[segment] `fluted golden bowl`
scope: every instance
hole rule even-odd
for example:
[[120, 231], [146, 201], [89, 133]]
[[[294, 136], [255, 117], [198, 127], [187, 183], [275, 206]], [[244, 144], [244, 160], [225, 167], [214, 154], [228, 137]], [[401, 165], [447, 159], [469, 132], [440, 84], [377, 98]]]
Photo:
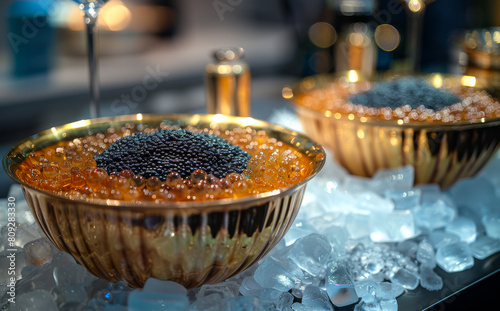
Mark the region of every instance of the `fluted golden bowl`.
[[[300, 119], [306, 134], [333, 151], [334, 159], [351, 173], [355, 175], [370, 177], [379, 169], [400, 167], [406, 165], [412, 165], [415, 169], [415, 184], [436, 183], [443, 188], [449, 187], [461, 178], [473, 176], [484, 167], [500, 146], [500, 118], [495, 118], [449, 123], [414, 121], [403, 123], [396, 120], [383, 120], [371, 118], [361, 118], [344, 114], [322, 113], [302, 105], [297, 97], [341, 78], [353, 84], [366, 80], [358, 73], [352, 71], [338, 75], [320, 75], [305, 78], [292, 87], [284, 87], [283, 96], [291, 101]], [[449, 76], [433, 74], [425, 77], [430, 82], [440, 86], [458, 84], [477, 89], [482, 89], [487, 86], [473, 77]], [[388, 76], [381, 76], [371, 81], [385, 80]]]
[[[272, 249], [286, 233], [298, 212], [307, 181], [317, 174], [324, 164], [325, 156], [323, 148], [306, 137], [280, 127], [250, 118], [227, 117], [220, 115], [138, 115], [80, 121], [53, 128], [25, 139], [14, 146], [3, 159], [4, 168], [9, 176], [21, 185], [32, 213], [43, 231], [56, 247], [70, 254], [93, 274], [110, 282], [124, 281], [134, 287], [142, 287], [149, 277], [178, 282], [190, 289], [208, 283], [216, 283], [240, 273], [252, 265]], [[98, 200], [88, 201], [63, 198], [33, 187], [19, 180], [13, 172], [15, 168], [30, 152], [50, 145], [61, 140], [68, 140], [105, 130], [110, 127], [119, 129], [128, 122], [156, 128], [164, 120], [178, 120], [181, 126], [194, 125], [200, 127], [210, 127], [216, 124], [223, 130], [238, 127], [249, 127], [259, 130], [264, 130], [272, 137], [294, 146], [307, 156], [314, 160], [314, 167], [310, 175], [302, 182], [293, 187], [237, 199], [226, 199], [198, 202], [176, 202], [165, 204], [144, 204], [140, 205], [114, 200]]]

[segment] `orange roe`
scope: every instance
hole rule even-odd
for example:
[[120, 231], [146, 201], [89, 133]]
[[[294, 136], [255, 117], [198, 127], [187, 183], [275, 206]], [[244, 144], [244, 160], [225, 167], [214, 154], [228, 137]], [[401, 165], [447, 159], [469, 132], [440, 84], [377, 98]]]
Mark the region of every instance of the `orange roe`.
[[[67, 141], [62, 141], [56, 144], [31, 153], [25, 160], [16, 167], [15, 174], [24, 182], [31, 186], [71, 199], [86, 200], [107, 199], [139, 203], [153, 202], [158, 204], [175, 201], [200, 201], [230, 198], [234, 199], [293, 186], [305, 179], [312, 172], [313, 160], [304, 155], [296, 149], [270, 136], [264, 131], [257, 131], [251, 128], [236, 128], [232, 130], [221, 131], [217, 128], [211, 129], [201, 129], [191, 126], [186, 129], [195, 132], [204, 132], [221, 137], [238, 146], [251, 155], [247, 167], [241, 174], [231, 173], [220, 179], [200, 169], [193, 171], [189, 177], [183, 179], [179, 173], [173, 172], [167, 175], [164, 182], [157, 176], [145, 178], [128, 170], [108, 174], [104, 169], [97, 167], [93, 157], [104, 150], [118, 139], [139, 131], [131, 122], [118, 130], [110, 128], [104, 133], [99, 133]], [[180, 127], [163, 124], [159, 127], [165, 129], [176, 129]], [[150, 133], [157, 129], [145, 128], [141, 130]]]
[[376, 82], [365, 81], [354, 83], [349, 83], [342, 79], [337, 79], [336, 81], [313, 89], [302, 94], [297, 94], [293, 100], [300, 105], [338, 119], [345, 115], [351, 120], [358, 118], [373, 118], [381, 120], [401, 120], [405, 123], [413, 122], [417, 121], [422, 122], [435, 122], [450, 123], [462, 121], [469, 121], [480, 120], [484, 118], [500, 118], [500, 102], [484, 91], [462, 86], [459, 84], [442, 87], [447, 91], [459, 97], [462, 101], [444, 108], [436, 111], [432, 109], [427, 108], [423, 105], [415, 109], [407, 105], [391, 109], [390, 107], [376, 108], [353, 103], [348, 100], [350, 96], [359, 93], [369, 91]]

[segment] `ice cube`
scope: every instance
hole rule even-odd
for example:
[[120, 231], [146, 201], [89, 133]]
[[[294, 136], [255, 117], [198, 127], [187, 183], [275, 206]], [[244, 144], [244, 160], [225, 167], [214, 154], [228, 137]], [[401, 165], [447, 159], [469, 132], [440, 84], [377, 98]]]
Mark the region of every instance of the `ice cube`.
[[496, 239], [500, 239], [500, 211], [493, 211], [495, 212], [490, 212], [486, 214], [482, 217], [481, 221], [485, 229], [487, 235], [492, 238]]
[[37, 311], [39, 310], [48, 311], [58, 311], [57, 305], [51, 293], [45, 290], [35, 290], [30, 292], [22, 294], [23, 295], [16, 296], [15, 302], [9, 310]]
[[476, 208], [477, 202], [490, 200], [495, 199], [495, 189], [492, 183], [487, 179], [483, 177], [478, 177], [476, 178], [465, 178], [458, 181], [449, 191], [450, 195], [452, 196], [453, 200], [457, 206], [466, 206], [470, 208]]
[[312, 307], [316, 310], [333, 311], [332, 305], [326, 292], [324, 292], [315, 286], [307, 285], [304, 290], [302, 300], [302, 304], [306, 306]]
[[258, 297], [262, 289], [262, 285], [261, 287], [260, 284], [256, 282], [253, 276], [249, 276], [244, 278], [239, 289], [239, 292], [244, 296], [253, 296]]
[[283, 292], [290, 290], [298, 280], [290, 273], [281, 267], [278, 263], [271, 259], [267, 259], [260, 265], [255, 272], [254, 277], [257, 283], [266, 288], [273, 288]]
[[260, 302], [275, 302], [279, 299], [282, 294], [282, 292], [278, 290], [271, 288], [265, 288], [259, 293], [258, 297]]
[[421, 193], [421, 200], [420, 204], [426, 204], [433, 203], [439, 199], [439, 198], [442, 194], [442, 192], [439, 185], [437, 184], [420, 184], [415, 186], [414, 190], [419, 190]]
[[196, 295], [196, 299], [198, 300], [206, 296], [213, 294], [218, 294], [221, 300], [225, 302], [231, 298], [236, 296], [239, 294], [239, 290], [240, 284], [237, 283], [231, 280], [226, 280], [226, 281], [214, 284], [206, 284], [202, 285], [200, 289]]
[[190, 306], [192, 310], [199, 311], [219, 311], [223, 308], [221, 299], [219, 294], [214, 293], [209, 295], [201, 297], [195, 301]]
[[346, 220], [345, 228], [346, 228], [349, 234], [352, 239], [359, 239], [370, 235], [370, 221], [371, 217], [369, 213], [354, 213], [354, 212], [347, 215]]
[[341, 188], [346, 190], [349, 194], [354, 194], [362, 192], [369, 190], [377, 191], [383, 187], [379, 185], [381, 181], [375, 182], [370, 178], [353, 175], [347, 175], [342, 181]]
[[237, 296], [239, 297], [234, 297], [229, 300], [224, 310], [229, 311], [259, 311], [259, 302], [257, 298], [256, 297], [248, 296]]
[[396, 247], [397, 251], [406, 256], [413, 259], [416, 259], [416, 257], [419, 245], [414, 241], [409, 240], [405, 240], [398, 243]]
[[314, 233], [297, 240], [293, 245], [288, 255], [289, 259], [292, 261], [303, 270], [314, 276], [316, 276], [324, 272], [324, 266], [332, 250], [332, 248], [325, 236]]
[[400, 285], [389, 282], [382, 282], [379, 284], [380, 288], [379, 291], [376, 292], [377, 298], [385, 300], [390, 300], [394, 298], [396, 298], [403, 294], [405, 290], [404, 287], [400, 286]]
[[391, 213], [394, 209], [394, 202], [390, 200], [386, 199], [375, 193], [370, 191], [360, 193], [355, 196], [356, 200], [354, 207], [359, 210], [364, 211], [371, 212], [386, 213]]
[[397, 311], [398, 309], [398, 304], [396, 299], [394, 297], [393, 299], [383, 300], [379, 301], [380, 306], [383, 311]]
[[500, 239], [494, 239], [488, 236], [478, 236], [474, 242], [470, 244], [471, 252], [472, 250], [472, 255], [476, 258], [481, 260], [486, 258], [500, 251]]
[[477, 234], [477, 230], [475, 222], [472, 219], [460, 216], [455, 219], [451, 222], [445, 227], [445, 231], [457, 235], [463, 241], [467, 243], [472, 243], [475, 239]]
[[387, 189], [384, 194], [385, 198], [394, 201], [394, 209], [399, 210], [409, 210], [415, 208], [420, 205], [421, 198], [422, 192], [420, 189], [411, 189], [397, 190], [393, 190]]
[[416, 255], [416, 259], [419, 261], [422, 266], [426, 266], [433, 269], [436, 265], [435, 254], [433, 246], [428, 242], [424, 240], [419, 243], [418, 248]]
[[287, 292], [285, 292], [281, 294], [277, 301], [275, 305], [277, 310], [290, 310], [291, 308], [291, 306], [294, 300], [294, 296], [291, 294]]
[[84, 287], [81, 283], [76, 285], [59, 287], [60, 288], [55, 288], [52, 292], [55, 297], [56, 302], [60, 305], [64, 303], [70, 303], [79, 304], [87, 298], [87, 293], [84, 288]]
[[16, 284], [16, 294], [19, 295], [30, 292], [34, 290], [42, 289], [47, 291], [51, 291], [56, 285], [53, 276], [53, 266], [50, 262], [40, 267], [32, 269], [28, 272], [22, 274], [23, 278], [19, 280]]
[[128, 310], [131, 311], [154, 310], [185, 310], [189, 310], [189, 302], [187, 296], [178, 294], [148, 292], [137, 290], [131, 292], [128, 298]]
[[164, 281], [153, 278], [149, 278], [146, 282], [143, 288], [144, 293], [145, 292], [166, 293], [183, 295], [187, 295], [187, 290], [185, 287], [178, 283], [170, 281]]
[[298, 302], [296, 302], [292, 304], [291, 309], [294, 311], [315, 311], [317, 310], [313, 307], [308, 306]]
[[371, 240], [375, 242], [393, 242], [402, 241], [416, 236], [417, 232], [415, 225], [414, 217], [412, 211], [400, 211], [398, 210], [388, 214], [382, 213], [374, 213], [370, 219], [370, 227], [371, 231], [370, 236]]
[[377, 171], [372, 178], [373, 182], [378, 183], [380, 182], [380, 189], [382, 193], [387, 189], [405, 189], [412, 188], [414, 183], [414, 168], [411, 164], [394, 169], [382, 169]]
[[386, 311], [379, 305], [381, 304], [377, 301], [371, 301], [367, 302], [365, 301], [361, 301], [360, 303], [355, 306], [354, 311]]
[[413, 211], [415, 216], [415, 221], [417, 226], [429, 230], [433, 230], [444, 227], [454, 219], [457, 214], [456, 209], [452, 201], [445, 195], [441, 195], [438, 200], [432, 203], [427, 203], [423, 204], [418, 208]]
[[439, 267], [441, 267], [445, 271], [450, 273], [462, 271], [470, 268], [474, 265], [474, 261], [469, 245], [465, 242], [458, 242], [446, 245], [441, 247], [437, 249], [436, 254], [436, 261]]
[[428, 236], [429, 243], [436, 249], [446, 245], [455, 243], [460, 241], [460, 238], [455, 234], [450, 233], [442, 231], [432, 231]]
[[286, 234], [284, 238], [284, 239], [286, 246], [290, 246], [291, 245], [297, 240], [310, 234], [314, 232], [315, 231], [298, 226], [292, 226]]
[[68, 286], [83, 282], [87, 276], [89, 274], [84, 267], [76, 263], [70, 255], [63, 252], [61, 252], [55, 255], [52, 263], [54, 267], [53, 276], [57, 287]]
[[371, 301], [373, 301], [377, 299], [376, 293], [379, 291], [380, 286], [378, 282], [370, 281], [357, 281], [359, 282], [355, 282], [355, 290], [359, 298], [366, 302]]
[[344, 263], [340, 262], [333, 262], [331, 267], [326, 277], [325, 281], [325, 285], [327, 293], [331, 301], [335, 307], [341, 307], [353, 304], [358, 301], [358, 296], [354, 287], [353, 281]]
[[26, 244], [24, 247], [27, 257], [29, 264], [35, 266], [40, 266], [45, 264], [49, 262], [52, 258], [53, 253], [58, 252], [51, 243], [46, 237], [43, 237]]
[[412, 290], [416, 288], [418, 286], [419, 282], [419, 278], [417, 274], [411, 271], [406, 268], [401, 268], [391, 277], [390, 281], [396, 284], [401, 286], [406, 289]]
[[313, 190], [307, 191], [304, 195], [299, 214], [297, 217], [307, 219], [316, 217], [321, 215], [325, 213], [325, 205], [328, 201], [321, 200], [320, 197], [327, 195], [323, 193], [318, 193], [318, 190], [314, 189]]
[[436, 291], [442, 289], [443, 285], [443, 283], [442, 279], [438, 274], [434, 272], [432, 267], [426, 266], [424, 265], [420, 267], [420, 285], [424, 288], [430, 291]]

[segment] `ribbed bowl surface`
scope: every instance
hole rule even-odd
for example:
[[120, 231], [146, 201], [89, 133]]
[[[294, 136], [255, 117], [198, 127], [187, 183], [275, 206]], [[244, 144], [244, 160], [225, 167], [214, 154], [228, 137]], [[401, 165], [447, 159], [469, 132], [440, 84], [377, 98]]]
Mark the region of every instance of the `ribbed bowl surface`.
[[[394, 120], [370, 120], [363, 122], [358, 119], [351, 120], [344, 116], [337, 118], [331, 115], [326, 115], [295, 103], [294, 107], [300, 119], [306, 134], [333, 151], [334, 159], [351, 173], [356, 175], [370, 177], [379, 169], [390, 168], [395, 168], [405, 165], [412, 165], [415, 169], [415, 184], [436, 183], [443, 188], [449, 187], [462, 178], [473, 176], [482, 169], [495, 153], [500, 145], [500, 118], [488, 119], [475, 122], [463, 122], [450, 124], [423, 122], [412, 122], [405, 124], [399, 124]], [[300, 83], [293, 90], [294, 97], [310, 89], [333, 81], [334, 77], [319, 76], [306, 79], [302, 82], [306, 87]], [[453, 81], [460, 83], [460, 77], [447, 77]]]
[[[249, 118], [226, 117], [219, 115], [195, 116], [171, 115], [157, 116], [136, 115], [114, 118], [105, 118], [69, 124], [40, 133], [24, 140], [12, 148], [2, 162], [9, 176], [21, 184], [29, 206], [39, 225], [50, 240], [61, 250], [69, 253], [93, 274], [111, 282], [123, 280], [134, 287], [142, 287], [149, 277], [175, 281], [189, 288], [222, 281], [247, 269], [272, 249], [286, 233], [296, 216], [299, 209], [307, 181], [319, 172], [324, 162], [324, 150], [304, 136], [267, 123]], [[204, 202], [177, 202], [163, 205], [147, 204], [139, 206], [124, 202], [109, 200], [83, 201], [59, 197], [22, 183], [12, 172], [16, 164], [23, 160], [31, 151], [45, 147], [60, 139], [71, 139], [111, 127], [118, 127], [131, 122], [152, 126], [159, 125], [162, 120], [177, 120], [183, 125], [209, 126], [215, 123], [223, 129], [249, 126], [253, 128], [266, 130], [269, 135], [289, 144], [294, 144], [302, 152], [315, 160], [314, 169], [308, 178], [294, 187], [234, 200], [228, 199]]]

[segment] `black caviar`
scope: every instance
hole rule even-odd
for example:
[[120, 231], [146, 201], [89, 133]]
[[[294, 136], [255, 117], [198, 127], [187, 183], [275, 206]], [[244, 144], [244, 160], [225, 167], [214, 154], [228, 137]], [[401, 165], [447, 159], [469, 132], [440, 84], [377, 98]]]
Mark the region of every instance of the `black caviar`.
[[181, 129], [176, 130], [164, 129], [159, 129], [152, 133], [139, 132], [119, 139], [101, 153], [94, 156], [97, 166], [104, 169], [108, 173], [130, 170], [137, 175], [142, 175], [147, 178], [155, 175], [164, 181], [170, 172], [178, 172], [184, 179], [197, 169], [202, 169], [208, 174], [212, 174], [218, 178], [223, 178], [233, 172], [241, 174], [246, 167], [251, 156], [239, 147], [230, 143], [224, 139], [204, 132], [196, 133]]
[[438, 111], [444, 108], [452, 105], [461, 102], [461, 99], [455, 95], [441, 89], [435, 88], [430, 85], [424, 80], [420, 78], [410, 77], [404, 77], [391, 81], [375, 83], [371, 90], [361, 93], [349, 97], [349, 101], [355, 104], [359, 104], [364, 106], [378, 108], [383, 108], [387, 107], [393, 109], [407, 105], [411, 106], [412, 109], [416, 109], [421, 106]]

